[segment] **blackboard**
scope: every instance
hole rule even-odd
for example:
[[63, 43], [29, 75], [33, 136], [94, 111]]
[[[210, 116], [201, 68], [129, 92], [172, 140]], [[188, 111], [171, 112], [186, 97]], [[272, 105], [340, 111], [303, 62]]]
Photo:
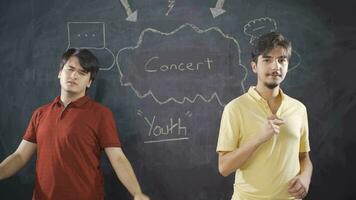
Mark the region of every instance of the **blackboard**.
[[[68, 47], [89, 48], [99, 57], [101, 68], [97, 79], [88, 93], [95, 100], [109, 107], [114, 113], [124, 150], [132, 164], [144, 191], [154, 200], [216, 200], [229, 199], [232, 193], [233, 175], [226, 178], [219, 175], [217, 167], [217, 155], [215, 151], [221, 114], [225, 104], [243, 93], [257, 81], [250, 67], [250, 49], [255, 39], [265, 32], [276, 31], [281, 32], [294, 43], [289, 72], [282, 86], [286, 93], [302, 101], [308, 108], [314, 175], [308, 199], [351, 199], [356, 197], [354, 189], [356, 177], [354, 155], [355, 133], [356, 87], [354, 83], [356, 43], [355, 15], [352, 10], [356, 7], [352, 1], [290, 0], [237, 0], [233, 1], [215, 0], [188, 0], [102, 1], [96, 0], [58, 1], [23, 1], [1, 1], [0, 40], [1, 69], [0, 82], [0, 161], [14, 151], [18, 145], [32, 113], [37, 107], [49, 102], [59, 94], [58, 67], [60, 56]], [[35, 157], [20, 173], [0, 183], [0, 199], [30, 199], [34, 184]], [[105, 178], [106, 199], [130, 199], [129, 194], [118, 181], [107, 160], [103, 154], [102, 168]]]

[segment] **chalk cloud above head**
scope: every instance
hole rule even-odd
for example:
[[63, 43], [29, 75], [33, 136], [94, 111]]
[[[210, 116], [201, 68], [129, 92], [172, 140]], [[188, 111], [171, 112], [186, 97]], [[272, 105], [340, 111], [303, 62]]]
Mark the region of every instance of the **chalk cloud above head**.
[[193, 103], [198, 99], [208, 102], [215, 100], [222, 106], [232, 99], [228, 96], [235, 90], [235, 96], [244, 93], [244, 84], [247, 74], [247, 70], [245, 66], [241, 64], [240, 54], [241, 54], [240, 46], [237, 40], [230, 36], [224, 33], [217, 27], [202, 29], [192, 24], [187, 23], [170, 32], [162, 32], [152, 28], [148, 28], [142, 31], [135, 46], [127, 47], [120, 50], [116, 57], [117, 66], [120, 74], [120, 81], [123, 86], [127, 86], [131, 88], [139, 98], [152, 97], [154, 101], [160, 104], [164, 104], [172, 101], [181, 104], [188, 102]]

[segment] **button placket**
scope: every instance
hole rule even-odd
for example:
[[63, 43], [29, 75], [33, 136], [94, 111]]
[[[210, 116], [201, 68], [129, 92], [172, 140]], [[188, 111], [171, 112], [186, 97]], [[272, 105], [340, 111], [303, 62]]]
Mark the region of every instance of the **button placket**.
[[261, 101], [266, 114], [267, 114], [267, 116], [268, 118], [271, 114], [272, 116], [272, 113], [269, 107], [267, 102], [262, 98], [261, 97]]
[[59, 119], [62, 120], [68, 109], [70, 108], [71, 104], [69, 104], [65, 107], [63, 107], [62, 111], [61, 111]]

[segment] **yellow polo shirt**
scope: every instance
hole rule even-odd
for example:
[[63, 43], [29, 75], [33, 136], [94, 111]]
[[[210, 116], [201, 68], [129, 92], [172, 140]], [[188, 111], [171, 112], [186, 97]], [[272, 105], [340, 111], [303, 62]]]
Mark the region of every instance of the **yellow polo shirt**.
[[[292, 98], [285, 94], [280, 90], [282, 101], [276, 115], [280, 118], [284, 120], [285, 124], [281, 125], [279, 134], [274, 136], [258, 148], [241, 168], [236, 171], [235, 177], [234, 192], [232, 200], [276, 200], [295, 199], [288, 194], [288, 184], [290, 180], [298, 174], [300, 170], [299, 157], [299, 152], [306, 152], [310, 151], [308, 136], [308, 125], [307, 112], [305, 106], [297, 100]], [[217, 147], [217, 151], [232, 151], [246, 143], [260, 133], [264, 124], [268, 117], [272, 115], [271, 111], [266, 101], [256, 92], [254, 87], [251, 87], [248, 92], [228, 103], [225, 108], [222, 117]]]

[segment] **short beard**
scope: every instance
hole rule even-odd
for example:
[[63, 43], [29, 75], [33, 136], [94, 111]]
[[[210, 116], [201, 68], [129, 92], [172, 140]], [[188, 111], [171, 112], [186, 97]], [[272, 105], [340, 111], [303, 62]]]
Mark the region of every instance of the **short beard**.
[[265, 83], [265, 86], [270, 89], [271, 89], [271, 90], [275, 88], [280, 84], [274, 83]]

